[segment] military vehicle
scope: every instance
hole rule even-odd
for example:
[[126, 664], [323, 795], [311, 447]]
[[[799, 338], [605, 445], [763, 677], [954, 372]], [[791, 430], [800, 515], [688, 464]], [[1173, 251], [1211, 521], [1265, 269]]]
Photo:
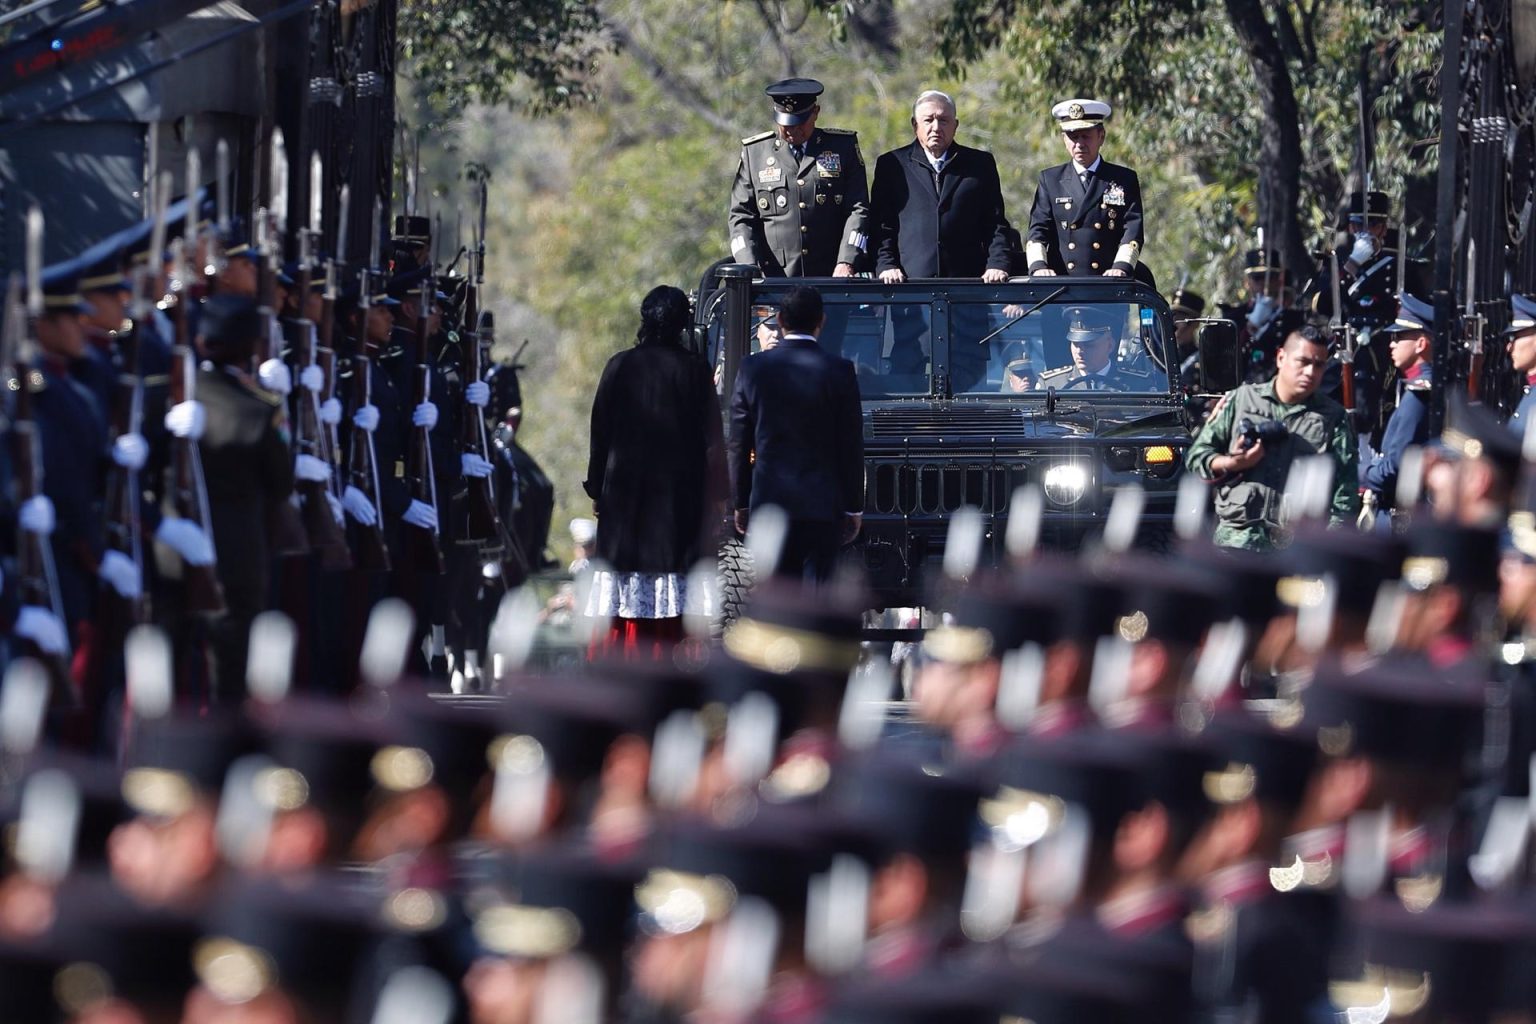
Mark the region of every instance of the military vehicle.
[[[940, 565], [951, 517], [967, 505], [980, 511], [985, 525], [983, 560], [1002, 560], [1010, 501], [1022, 485], [1037, 484], [1045, 499], [1039, 540], [1046, 546], [1073, 547], [1102, 528], [1114, 491], [1136, 482], [1147, 495], [1137, 544], [1155, 547], [1168, 543], [1182, 461], [1196, 423], [1193, 403], [1166, 371], [1176, 352], [1170, 308], [1156, 291], [1136, 279], [1041, 277], [989, 284], [976, 280], [917, 280], [895, 285], [855, 278], [814, 280], [827, 305], [828, 324], [821, 343], [854, 362], [863, 401], [866, 489], [863, 530], [851, 554], [861, 560], [880, 608], [922, 605], [926, 580]], [[723, 410], [727, 408], [740, 362], [760, 347], [760, 323], [787, 290], [806, 281], [757, 277], [754, 267], [725, 263], [706, 274], [696, 306], [697, 343], [715, 365]], [[723, 559], [728, 613], [732, 583], [740, 582], [742, 551], [728, 544]], [[1231, 352], [1215, 322], [1200, 348]], [[1225, 390], [1230, 381], [1203, 382], [1201, 392]]]

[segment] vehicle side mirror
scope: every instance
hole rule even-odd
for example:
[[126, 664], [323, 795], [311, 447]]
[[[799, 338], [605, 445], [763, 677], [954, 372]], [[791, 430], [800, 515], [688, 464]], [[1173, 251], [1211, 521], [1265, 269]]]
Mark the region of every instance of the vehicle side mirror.
[[1198, 320], [1197, 345], [1199, 356], [1199, 381], [1202, 394], [1220, 394], [1232, 390], [1241, 382], [1240, 356], [1237, 324], [1230, 319]]

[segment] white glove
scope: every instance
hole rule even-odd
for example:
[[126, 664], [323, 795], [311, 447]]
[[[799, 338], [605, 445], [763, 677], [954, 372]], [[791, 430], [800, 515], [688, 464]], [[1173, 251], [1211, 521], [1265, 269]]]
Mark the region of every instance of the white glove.
[[338, 527], [344, 526], [344, 509], [342, 503], [331, 490], [327, 489], [323, 492], [331, 512], [334, 521]]
[[23, 606], [18, 612], [14, 627], [16, 636], [32, 641], [42, 653], [52, 655], [68, 655], [68, 634], [63, 622], [49, 610], [38, 606]]
[[186, 401], [173, 406], [165, 415], [165, 427], [175, 437], [197, 441], [202, 437], [206, 426], [206, 412], [201, 403], [194, 401]]
[[436, 532], [438, 528], [438, 518], [436, 510], [430, 505], [413, 499], [402, 517], [405, 522], [411, 525]]
[[142, 573], [140, 567], [129, 557], [123, 553], [114, 549], [108, 549], [104, 554], [98, 566], [98, 575], [122, 597], [129, 600], [138, 598], [142, 592]]
[[346, 513], [362, 525], [371, 527], [377, 523], [378, 518], [377, 511], [373, 504], [361, 490], [354, 486], [350, 485], [344, 490], [341, 501]]
[[141, 470], [147, 460], [148, 450], [147, 442], [142, 435], [134, 433], [124, 433], [115, 438], [112, 449], [113, 462], [120, 467], [134, 471]]
[[482, 478], [491, 476], [494, 468], [491, 462], [476, 453], [463, 453], [461, 457], [461, 470], [463, 476], [473, 478]]
[[279, 359], [273, 358], [263, 362], [258, 369], [258, 381], [265, 390], [281, 395], [288, 395], [292, 389], [292, 376], [289, 367]]
[[36, 495], [22, 503], [18, 510], [18, 520], [21, 527], [29, 532], [44, 536], [51, 535], [56, 525], [56, 513], [52, 501], [44, 495]]
[[358, 408], [355, 412], [353, 418], [354, 427], [369, 433], [375, 432], [379, 423], [380, 415], [377, 406], [370, 404]]
[[1263, 327], [1278, 312], [1278, 302], [1269, 295], [1261, 295], [1256, 299], [1253, 309], [1247, 317], [1248, 324], [1255, 329]]
[[1348, 259], [1352, 263], [1360, 268], [1377, 253], [1377, 242], [1374, 236], [1368, 232], [1361, 232], [1355, 236], [1355, 240]]
[[331, 468], [321, 459], [311, 455], [300, 454], [295, 457], [294, 472], [296, 479], [311, 482], [325, 482], [329, 480], [331, 473]]
[[324, 373], [318, 365], [311, 364], [302, 369], [299, 376], [300, 385], [312, 392], [319, 392], [324, 386]]
[[412, 414], [412, 421], [414, 426], [423, 427], [429, 430], [434, 429], [438, 421], [438, 411], [436, 405], [430, 402], [424, 402], [415, 407]]
[[162, 520], [156, 532], [156, 539], [176, 552], [187, 565], [202, 566], [214, 565], [215, 553], [212, 541], [197, 523], [185, 518], [168, 517]]
[[340, 423], [342, 416], [342, 406], [339, 399], [333, 397], [322, 402], [319, 408], [319, 420], [326, 425], [334, 426]]
[[490, 398], [490, 391], [489, 386], [486, 382], [477, 380], [470, 383], [466, 386], [464, 395], [466, 402], [483, 408], [489, 404]]

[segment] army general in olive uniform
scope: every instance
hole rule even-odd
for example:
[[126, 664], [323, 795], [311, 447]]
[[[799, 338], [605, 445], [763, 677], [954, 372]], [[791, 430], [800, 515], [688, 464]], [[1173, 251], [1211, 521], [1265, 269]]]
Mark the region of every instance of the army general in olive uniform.
[[743, 139], [741, 161], [732, 192], [729, 217], [732, 255], [738, 262], [756, 265], [768, 276], [850, 276], [868, 251], [868, 187], [864, 163], [854, 131], [816, 127], [822, 84], [812, 79], [787, 79], [766, 88], [775, 108], [776, 129]]
[[1059, 124], [1070, 161], [1042, 170], [1033, 204], [1025, 248], [1030, 275], [1111, 276], [1137, 276], [1156, 286], [1140, 262], [1144, 241], [1141, 195], [1138, 176], [1131, 168], [1107, 162], [1100, 155], [1111, 110], [1109, 104], [1089, 99], [1074, 99], [1057, 103], [1051, 112]]

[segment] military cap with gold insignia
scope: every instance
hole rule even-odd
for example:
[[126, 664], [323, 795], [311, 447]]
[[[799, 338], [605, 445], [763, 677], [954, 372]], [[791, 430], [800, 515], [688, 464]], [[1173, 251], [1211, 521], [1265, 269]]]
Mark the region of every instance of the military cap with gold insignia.
[[205, 717], [186, 714], [140, 720], [129, 748], [121, 786], [124, 799], [138, 813], [155, 817], [175, 818], [191, 809], [201, 800], [213, 799], [221, 791], [229, 767], [238, 759], [259, 749], [255, 735], [245, 719], [232, 714], [217, 714]]
[[1030, 738], [1020, 739], [1002, 750], [993, 760], [992, 767], [1001, 788], [981, 804], [982, 819], [1003, 839], [1025, 845], [1046, 836], [1061, 825], [1068, 806], [1078, 808], [1091, 823], [1096, 837], [1103, 840], [1124, 816], [1141, 807], [1144, 801], [1136, 779], [1137, 764], [1126, 743], [1101, 730], [1089, 730], [1045, 741]]
[[280, 702], [253, 711], [253, 720], [261, 731], [264, 751], [275, 764], [254, 781], [257, 799], [273, 811], [288, 811], [312, 806], [338, 822], [359, 821], [368, 797], [380, 783], [373, 774], [378, 753], [391, 745], [391, 735], [380, 722], [363, 717], [346, 704], [304, 697], [289, 697]]
[[383, 708], [369, 709], [368, 714], [382, 713], [393, 743], [376, 754], [373, 775], [378, 784], [391, 791], [408, 792], [433, 784], [456, 800], [467, 801], [478, 782], [492, 770], [489, 754], [493, 741], [504, 732], [498, 716], [482, 707], [468, 708], [433, 699], [425, 693], [400, 684], [383, 695]]
[[471, 893], [466, 902], [476, 943], [488, 954], [531, 959], [551, 958], [575, 950], [598, 956], [621, 954], [628, 939], [635, 912], [635, 887], [644, 875], [639, 867], [631, 863], [610, 861], [596, 857], [590, 847], [558, 844], [503, 857], [495, 864], [491, 885]]
[[1420, 659], [1396, 655], [1353, 665], [1329, 660], [1320, 665], [1313, 682], [1302, 694], [1304, 713], [1302, 727], [1316, 736], [1320, 752], [1335, 757], [1364, 756], [1439, 772], [1451, 779], [1480, 740], [1487, 697], [1482, 684], [1452, 680]]
[[70, 263], [48, 268], [42, 278], [42, 285], [44, 314], [90, 314], [92, 307], [82, 294], [80, 286], [80, 268]]
[[791, 78], [776, 82], [766, 87], [765, 92], [772, 101], [775, 113], [775, 122], [786, 127], [802, 124], [810, 115], [824, 89], [823, 84], [812, 78]]
[[1120, 592], [1119, 611], [1115, 626], [1115, 634], [1130, 643], [1150, 639], [1183, 646], [1197, 645], [1217, 614], [1217, 589], [1208, 576], [1171, 561], [1144, 555], [1130, 555], [1115, 559], [1110, 569], [1113, 580]]
[[1341, 219], [1340, 229], [1347, 229], [1353, 225], [1357, 231], [1363, 222], [1362, 213], [1365, 219], [1373, 222], [1390, 220], [1391, 211], [1391, 198], [1385, 191], [1372, 190], [1365, 193], [1358, 191], [1351, 193]]
[[933, 659], [956, 664], [972, 664], [997, 659], [1027, 642], [1050, 644], [1056, 637], [1056, 617], [1050, 602], [1041, 600], [1041, 593], [1015, 585], [1011, 579], [1001, 576], [987, 576], [970, 583], [947, 598], [950, 611], [945, 622], [928, 630], [922, 642], [922, 651]]
[[1180, 287], [1173, 294], [1170, 300], [1170, 309], [1176, 319], [1197, 318], [1203, 313], [1207, 302], [1204, 297], [1191, 289]]
[[400, 214], [394, 218], [391, 242], [395, 248], [402, 249], [429, 244], [431, 238], [432, 222], [428, 216]]
[[1030, 602], [1037, 608], [1047, 604], [1054, 609], [1055, 638], [1091, 643], [1114, 632], [1120, 615], [1120, 594], [1109, 574], [1096, 572], [1073, 559], [1042, 556], [1030, 565], [1029, 572], [1014, 583], [1022, 601]]
[[515, 683], [499, 713], [498, 734], [489, 753], [493, 763], [497, 760], [497, 751], [513, 740], [536, 743], [553, 776], [574, 781], [586, 780], [600, 771], [613, 740], [629, 732], [649, 739], [657, 720], [651, 707], [639, 693], [581, 677], [520, 680]]
[[1283, 731], [1265, 720], [1243, 711], [1231, 710], [1216, 715], [1201, 732], [1201, 739], [1213, 753], [1220, 766], [1207, 773], [1203, 785], [1206, 796], [1216, 804], [1234, 804], [1250, 798], [1284, 808], [1298, 808], [1306, 794], [1319, 754], [1315, 739], [1301, 730]]
[[1244, 274], [1249, 275], [1278, 274], [1283, 276], [1286, 272], [1282, 264], [1279, 251], [1270, 249], [1253, 249], [1247, 251], [1244, 256]]
[[1182, 563], [1197, 572], [1203, 573], [1220, 594], [1219, 606], [1229, 617], [1253, 626], [1262, 626], [1274, 616], [1279, 607], [1279, 600], [1276, 590], [1278, 580], [1289, 573], [1283, 561], [1267, 554], [1217, 546], [1203, 539], [1180, 547], [1178, 557]]
[[1321, 603], [1325, 598], [1325, 586], [1332, 586], [1335, 609], [1341, 612], [1367, 614], [1383, 584], [1400, 578], [1404, 546], [1399, 536], [1332, 530], [1316, 524], [1299, 527], [1283, 558], [1276, 561], [1286, 569], [1276, 582], [1276, 595], [1283, 605], [1297, 610]]
[[1414, 523], [1405, 535], [1406, 547], [1402, 569], [1402, 579], [1412, 590], [1421, 591], [1440, 585], [1448, 585], [1475, 592], [1492, 592], [1498, 588], [1499, 533], [1493, 529], [1465, 526], [1440, 521], [1422, 520]]
[[1399, 305], [1397, 316], [1393, 323], [1385, 327], [1382, 332], [1388, 334], [1427, 331], [1432, 332], [1434, 328], [1434, 311], [1431, 305], [1409, 293], [1405, 292], [1398, 297]]
[[1104, 311], [1090, 306], [1068, 307], [1065, 312], [1066, 320], [1066, 337], [1069, 342], [1082, 343], [1095, 341], [1108, 332], [1112, 337], [1117, 335], [1115, 319]]
[[1513, 484], [1522, 464], [1521, 440], [1492, 414], [1486, 407], [1472, 402], [1458, 389], [1448, 394], [1445, 425], [1440, 436], [1431, 443], [1432, 449], [1442, 456], [1453, 458], [1483, 459]]
[[972, 765], [925, 763], [901, 753], [876, 751], [858, 758], [840, 762], [829, 791], [829, 810], [884, 856], [905, 852], [925, 858], [963, 857], [970, 851], [979, 821], [977, 814], [980, 799], [990, 788], [982, 773]]
[[1052, 116], [1058, 123], [1060, 130], [1068, 132], [1100, 126], [1112, 116], [1112, 109], [1110, 105], [1098, 100], [1083, 98], [1076, 98], [1059, 102], [1052, 107]]

